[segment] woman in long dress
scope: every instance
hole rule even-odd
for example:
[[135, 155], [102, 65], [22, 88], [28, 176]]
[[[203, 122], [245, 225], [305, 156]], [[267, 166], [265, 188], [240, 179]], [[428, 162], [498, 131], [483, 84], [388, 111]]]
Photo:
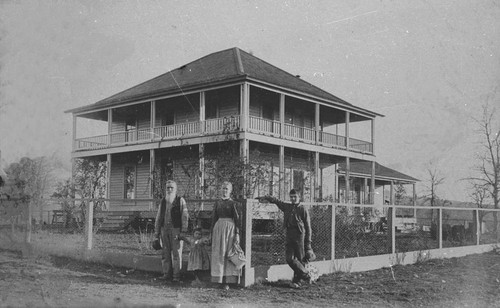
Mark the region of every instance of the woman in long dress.
[[211, 234], [212, 245], [211, 256], [211, 272], [212, 282], [221, 284], [224, 289], [229, 289], [228, 284], [235, 284], [239, 282], [240, 271], [228, 258], [228, 252], [233, 246], [235, 242], [239, 244], [240, 217], [238, 213], [239, 203], [231, 199], [232, 185], [230, 182], [224, 182], [221, 187], [221, 200], [217, 200], [214, 206], [212, 215]]

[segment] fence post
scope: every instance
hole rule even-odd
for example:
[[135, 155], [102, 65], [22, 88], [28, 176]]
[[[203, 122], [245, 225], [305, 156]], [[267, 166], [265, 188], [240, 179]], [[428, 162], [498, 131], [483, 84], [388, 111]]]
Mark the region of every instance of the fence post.
[[254, 283], [254, 275], [251, 269], [252, 249], [251, 245], [252, 239], [252, 216], [253, 206], [252, 202], [247, 199], [243, 199], [243, 227], [244, 232], [243, 235], [244, 237], [241, 241], [246, 258], [246, 263], [244, 267], [243, 280], [242, 282], [243, 286], [248, 286]]
[[334, 202], [331, 207], [332, 214], [331, 215], [331, 259], [332, 261], [335, 260], [335, 241], [336, 221], [336, 205]]
[[474, 239], [476, 243], [476, 245], [480, 245], [481, 228], [480, 224], [479, 215], [479, 210], [477, 209], [476, 208], [473, 212], [475, 227], [475, 237]]
[[443, 231], [442, 214], [442, 208], [439, 208], [438, 211], [438, 237], [439, 249], [442, 249], [443, 247]]
[[28, 202], [27, 200], [27, 218], [26, 225], [25, 242], [27, 243], [31, 243], [32, 222], [32, 203], [30, 199]]
[[396, 243], [395, 239], [396, 235], [395, 224], [395, 209], [393, 204], [392, 203], [388, 209], [388, 232], [391, 239], [391, 252], [393, 255], [396, 251]]
[[85, 249], [90, 250], [92, 249], [93, 241], [93, 215], [94, 201], [89, 201], [87, 204], [87, 211], [86, 232], [86, 241], [87, 245]]

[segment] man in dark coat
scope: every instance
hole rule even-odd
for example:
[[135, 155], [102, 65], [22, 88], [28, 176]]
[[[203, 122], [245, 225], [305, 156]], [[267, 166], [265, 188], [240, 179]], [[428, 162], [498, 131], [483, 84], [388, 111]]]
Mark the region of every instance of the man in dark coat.
[[310, 275], [305, 267], [305, 263], [314, 260], [315, 256], [311, 246], [311, 228], [309, 212], [300, 202], [300, 197], [298, 192], [294, 188], [290, 192], [290, 202], [283, 202], [271, 196], [266, 196], [258, 199], [261, 201], [265, 201], [276, 204], [280, 210], [284, 211], [284, 226], [286, 230], [286, 260], [288, 264], [294, 272], [291, 286], [295, 288], [300, 287], [301, 281], [312, 282]]

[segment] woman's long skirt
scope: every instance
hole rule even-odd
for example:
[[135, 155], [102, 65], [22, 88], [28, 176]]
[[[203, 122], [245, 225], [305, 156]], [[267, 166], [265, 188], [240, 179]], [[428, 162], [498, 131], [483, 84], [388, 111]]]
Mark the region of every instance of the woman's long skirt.
[[215, 224], [212, 234], [211, 270], [212, 282], [223, 283], [238, 283], [239, 281], [240, 272], [232, 262], [228, 258], [228, 253], [233, 244], [235, 231], [235, 225], [232, 218], [219, 218]]

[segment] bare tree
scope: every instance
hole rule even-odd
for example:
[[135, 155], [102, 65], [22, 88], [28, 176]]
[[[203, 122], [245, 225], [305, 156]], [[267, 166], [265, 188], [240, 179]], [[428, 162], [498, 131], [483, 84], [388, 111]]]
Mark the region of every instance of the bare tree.
[[427, 194], [425, 196], [430, 200], [430, 204], [432, 207], [437, 206], [437, 201], [439, 198], [437, 194], [438, 187], [442, 184], [443, 184], [445, 179], [444, 177], [440, 177], [438, 170], [434, 169], [427, 169], [429, 177], [428, 180], [428, 185], [426, 186], [427, 190]]
[[[482, 150], [477, 152], [475, 169], [477, 176], [470, 177], [469, 180], [473, 181], [483, 189], [491, 200], [495, 209], [499, 209], [500, 197], [500, 120], [497, 114], [496, 108], [492, 108], [487, 104], [483, 106], [482, 115], [481, 119], [474, 119], [477, 125], [477, 133], [481, 140], [480, 142]], [[494, 232], [498, 238], [498, 216], [495, 211], [493, 214], [494, 220]]]
[[[484, 208], [488, 206], [486, 202], [489, 198], [489, 194], [487, 188], [482, 184], [472, 181], [470, 181], [470, 185], [471, 189], [470, 196], [477, 208]], [[482, 224], [483, 218], [484, 217], [486, 213], [482, 211], [479, 211], [478, 219], [479, 219], [480, 228], [482, 228]]]
[[[444, 183], [445, 178], [440, 176], [438, 170], [436, 169], [429, 169], [431, 168], [427, 169], [429, 178], [428, 179], [428, 185], [426, 185], [426, 191], [425, 198], [430, 201], [431, 208], [432, 207], [438, 206], [438, 202], [439, 198], [437, 192], [439, 186], [443, 183]], [[432, 210], [431, 219], [434, 222], [435, 218], [434, 210]]]

